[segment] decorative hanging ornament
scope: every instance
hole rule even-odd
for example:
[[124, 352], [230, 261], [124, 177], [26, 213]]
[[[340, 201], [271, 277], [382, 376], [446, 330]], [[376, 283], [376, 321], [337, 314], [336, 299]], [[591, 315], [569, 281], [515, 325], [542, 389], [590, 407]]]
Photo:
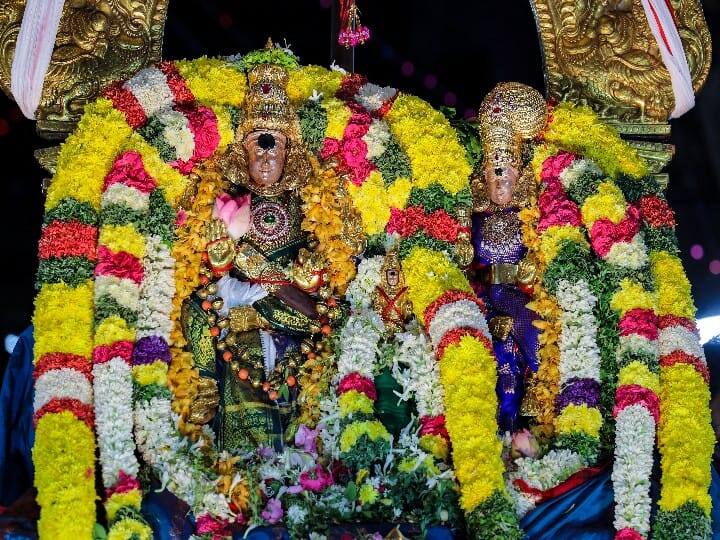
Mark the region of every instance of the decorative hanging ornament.
[[338, 43], [343, 46], [349, 49], [363, 44], [370, 39], [371, 35], [368, 27], [361, 24], [360, 19], [360, 12], [354, 0], [339, 0], [340, 8], [340, 26], [341, 30], [338, 37]]

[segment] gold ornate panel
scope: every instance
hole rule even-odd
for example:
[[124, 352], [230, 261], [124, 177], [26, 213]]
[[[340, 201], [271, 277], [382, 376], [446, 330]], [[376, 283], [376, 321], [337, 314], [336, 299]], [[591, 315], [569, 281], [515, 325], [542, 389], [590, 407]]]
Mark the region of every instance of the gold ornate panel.
[[[66, 0], [55, 45], [38, 112], [38, 132], [46, 138], [63, 138], [76, 124], [86, 103], [97, 97], [102, 88], [112, 81], [128, 78], [144, 66], [160, 60], [165, 19], [169, 0]], [[6, 0], [0, 3], [0, 86], [9, 96], [12, 60], [26, 0]]]
[[[589, 105], [604, 117], [623, 123], [641, 124], [647, 125], [646, 130], [661, 136], [663, 130], [651, 124], [666, 123], [674, 107], [674, 99], [669, 75], [663, 64], [660, 53], [649, 26], [640, 0], [531, 0], [543, 50], [548, 97]], [[711, 39], [699, 0], [671, 0], [696, 91], [702, 86], [708, 74], [711, 58]]]

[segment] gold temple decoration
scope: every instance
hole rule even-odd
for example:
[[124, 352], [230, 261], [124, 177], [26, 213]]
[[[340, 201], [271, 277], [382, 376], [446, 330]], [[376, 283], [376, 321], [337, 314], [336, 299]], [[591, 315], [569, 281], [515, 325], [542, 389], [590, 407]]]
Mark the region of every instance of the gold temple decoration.
[[[101, 90], [111, 82], [129, 78], [145, 66], [160, 61], [165, 20], [169, 0], [149, 0], [141, 2], [133, 0], [72, 0], [65, 3], [55, 44], [37, 113], [37, 129], [40, 135], [49, 139], [61, 139], [73, 130], [83, 111], [85, 104], [97, 98]], [[0, 7], [0, 87], [10, 97], [11, 69], [15, 47], [25, 7], [25, 0], [7, 0]]]
[[[669, 74], [663, 63], [660, 53], [639, 0], [531, 0], [542, 44], [548, 97], [589, 105], [602, 116], [620, 121], [645, 124], [666, 123], [674, 107], [674, 99]], [[708, 75], [711, 57], [711, 39], [699, 0], [671, 0], [676, 15], [678, 28], [688, 61], [695, 91], [700, 89]]]
[[397, 250], [393, 249], [386, 254], [380, 272], [381, 281], [371, 295], [373, 308], [381, 317], [385, 325], [385, 330], [389, 335], [393, 335], [403, 330], [406, 322], [412, 314], [412, 304], [407, 293], [407, 288]]
[[[645, 140], [628, 140], [649, 163], [651, 172], [657, 174], [668, 164], [675, 149], [664, 141], [670, 134], [669, 117], [674, 107], [674, 96], [669, 75], [639, 0], [530, 0], [536, 21], [543, 53], [546, 88], [548, 97], [556, 100], [588, 105], [629, 139], [639, 135]], [[699, 91], [708, 76], [711, 60], [711, 38], [699, 0], [670, 0], [689, 66], [695, 92]], [[658, 180], [667, 182], [667, 175], [659, 175]], [[657, 139], [648, 141], [647, 136]]]

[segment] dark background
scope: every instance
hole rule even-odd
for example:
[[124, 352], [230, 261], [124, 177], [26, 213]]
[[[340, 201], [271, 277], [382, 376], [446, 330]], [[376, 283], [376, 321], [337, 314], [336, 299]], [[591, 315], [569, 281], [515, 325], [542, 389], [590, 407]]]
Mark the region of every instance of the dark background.
[[[370, 42], [356, 51], [356, 69], [375, 83], [391, 85], [421, 96], [436, 105], [454, 105], [462, 114], [472, 114], [484, 96], [500, 80], [517, 80], [542, 89], [543, 77], [539, 44], [529, 2], [516, 0], [505, 2], [396, 1], [358, 0], [363, 22], [374, 32]], [[669, 199], [678, 216], [682, 256], [692, 282], [700, 317], [720, 314], [720, 112], [720, 62], [715, 59], [707, 83], [699, 95], [695, 109], [673, 123], [672, 141], [678, 150], [670, 171]], [[303, 63], [329, 64], [331, 47], [331, 0], [285, 0], [246, 2], [223, 0], [171, 1], [166, 25], [164, 58], [171, 59], [234, 54], [262, 47], [268, 36], [281, 43], [285, 39]], [[0, 311], [0, 337], [21, 331], [29, 324], [32, 313], [37, 244], [42, 214], [41, 171], [33, 159], [33, 149], [47, 145], [35, 135], [33, 122], [25, 120], [15, 105], [8, 99], [0, 95], [0, 160], [4, 172], [0, 181], [0, 213], [2, 296], [3, 307]], [[720, 56], [720, 0], [707, 0], [702, 3], [714, 40], [714, 57]], [[719, 345], [705, 347], [710, 361], [720, 360]], [[0, 373], [4, 370], [6, 354], [0, 352]]]

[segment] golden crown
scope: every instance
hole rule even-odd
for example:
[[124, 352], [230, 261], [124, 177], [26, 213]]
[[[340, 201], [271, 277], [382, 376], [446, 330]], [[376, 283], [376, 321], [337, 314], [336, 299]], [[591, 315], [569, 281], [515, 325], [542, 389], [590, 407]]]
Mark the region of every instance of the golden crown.
[[245, 117], [242, 124], [242, 130], [244, 134], [260, 129], [268, 129], [281, 131], [292, 140], [299, 140], [299, 134], [296, 115], [288, 97], [286, 90], [289, 77], [287, 71], [279, 65], [263, 64], [253, 68], [248, 74], [249, 88], [245, 102]]
[[500, 83], [486, 96], [481, 105], [479, 115], [481, 137], [483, 144], [485, 162], [497, 167], [520, 166], [521, 146], [523, 140], [531, 139], [538, 135], [545, 126], [547, 111], [545, 99], [538, 91], [529, 86], [514, 82]]

